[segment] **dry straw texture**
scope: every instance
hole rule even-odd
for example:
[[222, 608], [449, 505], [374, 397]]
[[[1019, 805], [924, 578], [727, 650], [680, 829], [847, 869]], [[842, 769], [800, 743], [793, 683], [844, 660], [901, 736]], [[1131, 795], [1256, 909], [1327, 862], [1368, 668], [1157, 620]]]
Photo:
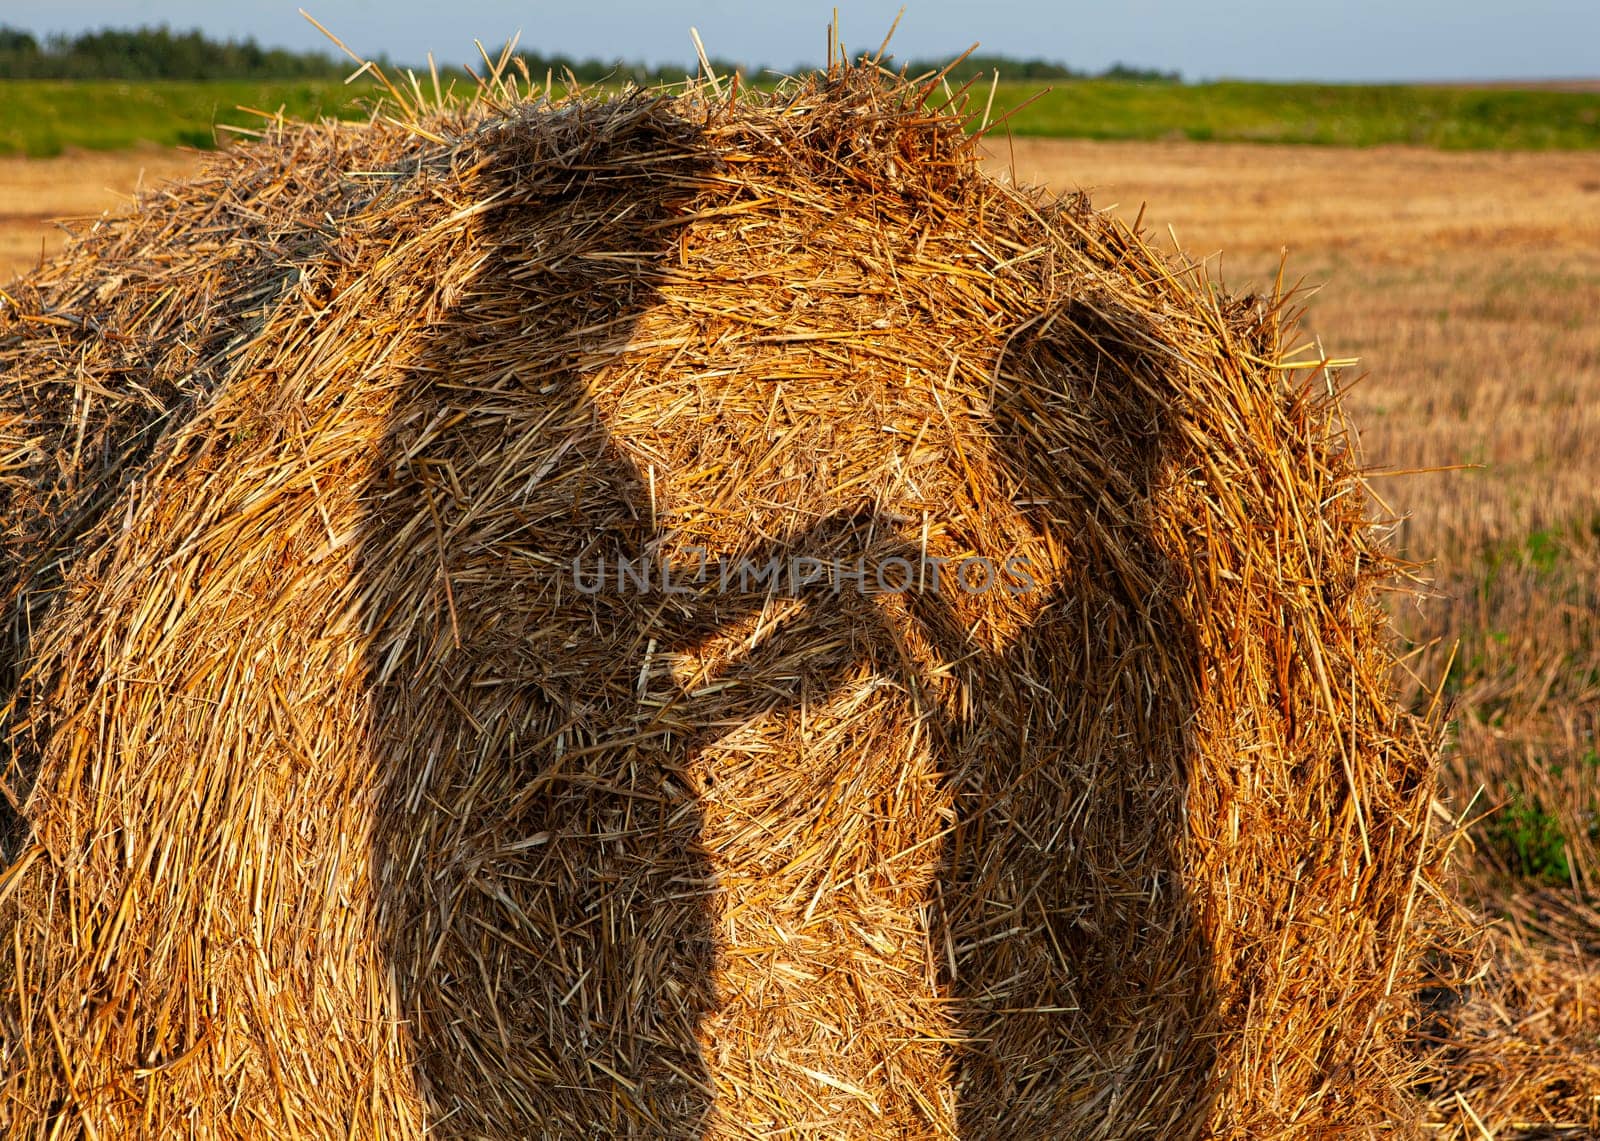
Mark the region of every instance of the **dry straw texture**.
[[[1, 884], [0, 1129], [9, 1137], [806, 1137], [1323, 1137], [1408, 1129], [1415, 1064], [1404, 1047], [1433, 897], [1432, 734], [1396, 704], [1381, 591], [1395, 576], [1364, 521], [1367, 503], [1326, 375], [1286, 364], [1280, 301], [1226, 295], [1078, 197], [1053, 200], [984, 177], [954, 112], [931, 110], [920, 89], [863, 64], [756, 97], [717, 88], [557, 100], [497, 96], [366, 124], [282, 126], [143, 201], [13, 287], [0, 316], [10, 796], [21, 806]], [[713, 558], [865, 560], [867, 584], [696, 581], [701, 549]], [[669, 568], [675, 590], [579, 589], [602, 558]], [[936, 557], [1027, 569], [984, 593], [926, 581]]]

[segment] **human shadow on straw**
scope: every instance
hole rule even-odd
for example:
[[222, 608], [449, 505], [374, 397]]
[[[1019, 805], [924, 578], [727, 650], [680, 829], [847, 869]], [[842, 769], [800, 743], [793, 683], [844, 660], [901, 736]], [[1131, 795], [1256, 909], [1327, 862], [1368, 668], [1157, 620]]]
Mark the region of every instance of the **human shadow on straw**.
[[[1186, 805], [1204, 654], [1181, 597], [1183, 572], [1159, 538], [1160, 499], [1177, 455], [1178, 396], [1170, 363], [1145, 348], [1160, 341], [1143, 316], [1105, 297], [1091, 304], [1075, 300], [1020, 326], [996, 372], [989, 436], [1016, 505], [1061, 554], [1029, 625], [996, 650], [975, 652], [957, 599], [917, 599], [916, 615], [959, 678], [965, 716], [931, 700], [957, 814], [938, 891], [936, 944], [949, 948], [945, 969], [962, 1031], [955, 1080], [962, 1138], [1037, 1136], [1184, 1138], [1199, 1134], [1217, 1097], [1216, 1046], [1221, 1015], [1209, 949], [1185, 874]], [[1053, 392], [1054, 415], [1039, 414], [1039, 385]]]
[[[505, 154], [501, 206], [482, 215], [472, 248], [476, 266], [409, 375], [372, 481], [357, 574], [367, 591], [371, 645], [364, 668], [372, 708], [371, 747], [380, 782], [372, 852], [379, 938], [390, 969], [431, 1136], [699, 1136], [710, 1124], [713, 1082], [700, 1046], [703, 1022], [715, 1007], [714, 868], [702, 842], [702, 816], [689, 770], [697, 753], [739, 726], [825, 700], [864, 652], [854, 639], [793, 622], [723, 662], [713, 682], [684, 688], [669, 663], [748, 623], [775, 600], [768, 590], [741, 591], [688, 565], [669, 570], [671, 588], [591, 587], [601, 569], [671, 566], [670, 535], [654, 522], [649, 478], [615, 443], [585, 384], [583, 358], [610, 359], [651, 305], [677, 239], [670, 225], [703, 174], [689, 126], [658, 112], [619, 128], [574, 130], [575, 151], [537, 155], [523, 171]], [[731, 563], [763, 567], [845, 544], [853, 520], [834, 518], [724, 554]], [[506, 343], [554, 346], [549, 360], [506, 359]]]
[[[689, 742], [649, 731], [649, 664], [673, 634], [649, 615], [653, 600], [577, 590], [572, 561], [640, 557], [653, 543], [647, 482], [613, 443], [585, 388], [581, 354], [615, 351], [650, 307], [677, 234], [671, 224], [704, 172], [693, 128], [660, 106], [542, 113], [519, 137], [515, 122], [483, 142], [477, 200], [497, 203], [473, 220], [476, 232], [424, 358], [412, 364], [375, 469], [357, 573], [368, 586], [371, 647], [364, 665], [372, 706], [371, 745], [380, 782], [372, 850], [378, 925], [431, 1137], [696, 1135], [710, 1110], [710, 1079], [697, 1042], [710, 1003], [713, 944], [706, 899], [713, 886], [695, 799], [680, 776]], [[527, 346], [551, 346], [547, 360], [528, 360]], [[518, 344], [523, 359], [506, 359], [504, 343]]]
[[[1163, 363], [1141, 347], [1157, 342], [1142, 317], [1103, 300], [1094, 307], [1075, 301], [1020, 327], [998, 371], [986, 434], [1005, 495], [1061, 555], [1054, 566], [1023, 562], [1021, 577], [941, 575], [928, 587], [876, 596], [811, 589], [793, 630], [825, 617], [857, 631], [852, 654], [909, 692], [956, 811], [932, 897], [930, 939], [955, 1018], [952, 1075], [961, 1138], [1198, 1136], [1218, 1096], [1217, 1047], [1221, 1017], [1210, 952], [1185, 875], [1186, 804], [1203, 657], [1181, 599], [1182, 572], [1158, 538], [1159, 497], [1174, 462], [1177, 397]], [[927, 552], [900, 523], [866, 512], [833, 520], [792, 542], [793, 549], [824, 562], [844, 554], [876, 567], [925, 565]], [[1000, 591], [1014, 591], [1030, 619], [1010, 632], [985, 637]], [[1041, 416], [1033, 385], [1053, 389], [1055, 411]]]
[[[379, 926], [432, 1135], [699, 1136], [711, 1122], [712, 1080], [699, 1040], [715, 1001], [714, 878], [690, 771], [695, 754], [743, 723], [824, 702], [865, 663], [915, 690], [958, 812], [934, 895], [934, 931], [957, 1021], [954, 1070], [961, 1136], [1056, 1135], [1088, 1099], [1104, 1098], [1102, 1136], [1193, 1134], [1212, 1089], [1214, 1002], [1205, 949], [1182, 876], [1184, 754], [1199, 658], [1155, 538], [1151, 502], [1171, 451], [1159, 366], [1118, 379], [1140, 337], [1079, 306], [1011, 348], [1015, 368], [1051, 377], [1079, 411], [1078, 471], [1063, 471], [1020, 389], [997, 388], [992, 427], [996, 461], [1070, 558], [1025, 628], [998, 647], [973, 642], [971, 600], [920, 594], [894, 615], [868, 596], [812, 589], [788, 624], [724, 667], [713, 686], [685, 690], [664, 664], [747, 621], [771, 596], [727, 593], [704, 581], [673, 595], [581, 590], [572, 568], [658, 559], [671, 537], [655, 524], [648, 479], [614, 442], [588, 391], [572, 328], [590, 329], [597, 357], [627, 341], [671, 263], [675, 215], [703, 173], [682, 123], [657, 113], [614, 131], [584, 131], [580, 151], [506, 163], [504, 200], [480, 217], [477, 264], [390, 418], [359, 556], [374, 628], [365, 668], [380, 789], [372, 849]], [[910, 555], [914, 546], [866, 506], [728, 555], [754, 560]], [[937, 684], [903, 648], [912, 632], [949, 668]], [[504, 359], [505, 339], [569, 354], [541, 361]]]

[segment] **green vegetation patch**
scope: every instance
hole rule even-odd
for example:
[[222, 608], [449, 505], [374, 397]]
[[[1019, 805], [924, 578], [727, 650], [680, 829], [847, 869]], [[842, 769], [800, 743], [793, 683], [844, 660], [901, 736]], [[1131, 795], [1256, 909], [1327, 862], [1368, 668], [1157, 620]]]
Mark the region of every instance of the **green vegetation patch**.
[[[1019, 135], [1115, 139], [1175, 139], [1342, 145], [1412, 144], [1455, 149], [1600, 149], [1600, 93], [1302, 84], [1137, 82], [1124, 79], [1063, 79], [1047, 90], [1036, 82], [1002, 82], [996, 92], [992, 118], [1015, 108], [1008, 127]], [[347, 87], [335, 79], [229, 81], [0, 79], [0, 153], [48, 156], [67, 148], [120, 149], [141, 144], [210, 146], [217, 124], [250, 125], [253, 117], [236, 109], [242, 105], [300, 118], [330, 115], [352, 118], [367, 114], [353, 99], [373, 91], [367, 80]], [[981, 110], [989, 95], [981, 81], [972, 85], [970, 106]]]
[[[1199, 84], [1139, 83], [1105, 80], [1062, 81], [1013, 116], [1009, 127], [1020, 135], [1114, 139], [1175, 139], [1366, 146], [1403, 143], [1449, 149], [1600, 149], [1600, 93], [1535, 90], [1477, 89], [1396, 85], [1284, 84], [1225, 82]], [[1038, 84], [1001, 84], [995, 100], [996, 115], [1038, 93]]]
[[0, 80], [0, 153], [42, 157], [56, 155], [66, 149], [113, 150], [148, 144], [207, 148], [217, 144], [216, 127], [225, 124], [260, 127], [262, 119], [238, 108], [247, 107], [303, 119], [323, 116], [362, 117], [369, 112], [354, 101], [371, 93], [366, 82], [349, 86], [335, 80], [221, 82], [217, 81]]
[[1569, 884], [1571, 875], [1567, 842], [1561, 821], [1532, 800], [1519, 793], [1487, 822], [1486, 837], [1499, 850], [1513, 874], [1555, 885]]

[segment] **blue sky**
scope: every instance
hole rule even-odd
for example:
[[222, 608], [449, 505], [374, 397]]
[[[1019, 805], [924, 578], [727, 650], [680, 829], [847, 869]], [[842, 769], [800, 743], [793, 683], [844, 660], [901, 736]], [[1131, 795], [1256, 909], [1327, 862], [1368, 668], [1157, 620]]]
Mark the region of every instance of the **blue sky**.
[[[901, 57], [949, 56], [980, 40], [985, 51], [1054, 59], [1096, 70], [1116, 61], [1182, 71], [1188, 78], [1235, 77], [1283, 79], [1470, 79], [1600, 76], [1600, 0], [1350, 0], [1301, 5], [1289, 0], [1131, 0], [1122, 4], [1049, 2], [1041, 0], [912, 0], [894, 41]], [[0, 0], [0, 22], [43, 32], [156, 22], [295, 47], [315, 47], [324, 41], [296, 11], [302, 4], [360, 52], [419, 63], [430, 49], [444, 63], [473, 58], [472, 39], [498, 43], [519, 29], [525, 44], [543, 51], [667, 63], [693, 59], [688, 27], [697, 26], [711, 54], [785, 69], [821, 60], [832, 4], [741, 4], [716, 0], [564, 0], [541, 3], [482, 0], [242, 0], [222, 4], [204, 0]], [[900, 7], [900, 0], [847, 0], [838, 6], [845, 45], [854, 51], [875, 48]]]

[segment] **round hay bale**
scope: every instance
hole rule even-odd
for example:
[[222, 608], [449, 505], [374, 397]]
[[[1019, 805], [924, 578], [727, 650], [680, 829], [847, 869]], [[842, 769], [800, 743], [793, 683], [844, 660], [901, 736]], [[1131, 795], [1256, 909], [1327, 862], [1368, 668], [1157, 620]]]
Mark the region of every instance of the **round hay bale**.
[[761, 94], [478, 101], [399, 120], [280, 127], [140, 203], [16, 285], [0, 310], [0, 423], [9, 622], [6, 786], [18, 809], [1, 886], [0, 1123], [8, 1137], [1057, 1136], [1079, 1138], [1361, 1136], [1414, 1118], [1404, 1048], [1428, 875], [1432, 741], [1395, 700], [1381, 589], [1391, 581], [1331, 386], [1317, 369], [1285, 365], [1281, 300], [1231, 296], [1077, 196], [1055, 200], [987, 177], [955, 112], [928, 109], [926, 92], [862, 65]]

